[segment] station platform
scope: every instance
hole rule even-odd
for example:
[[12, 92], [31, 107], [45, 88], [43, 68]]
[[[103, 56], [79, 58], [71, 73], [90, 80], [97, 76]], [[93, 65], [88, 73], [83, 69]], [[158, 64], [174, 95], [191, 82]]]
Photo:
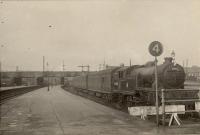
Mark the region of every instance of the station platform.
[[72, 94], [64, 90], [58, 86], [54, 86], [48, 91], [46, 87], [25, 94], [14, 99], [8, 101], [1, 106], [1, 111], [0, 134], [3, 135], [156, 135], [179, 134], [200, 134], [200, 128], [192, 126], [188, 127], [157, 127], [155, 123], [148, 121], [144, 121], [137, 117], [133, 117], [128, 114], [108, 107], [97, 103], [88, 99]]
[[29, 86], [16, 86], [6, 87], [2, 87], [1, 86], [0, 91], [10, 90], [14, 89], [23, 88], [34, 86], [35, 85], [31, 85]]

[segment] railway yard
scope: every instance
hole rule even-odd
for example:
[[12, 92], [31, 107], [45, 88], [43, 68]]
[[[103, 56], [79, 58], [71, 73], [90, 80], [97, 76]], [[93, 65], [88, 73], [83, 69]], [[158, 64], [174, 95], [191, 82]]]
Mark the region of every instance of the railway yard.
[[[141, 135], [186, 134], [200, 134], [199, 126], [200, 122], [200, 101], [199, 97], [200, 91], [200, 86], [198, 81], [190, 81], [186, 80], [187, 75], [183, 67], [175, 62], [174, 57], [166, 57], [164, 63], [157, 66], [156, 62], [148, 62], [143, 65], [120, 66], [112, 67], [107, 67], [106, 69], [94, 72], [80, 72], [76, 74], [71, 73], [64, 77], [60, 71], [58, 77], [55, 71], [51, 77], [49, 72], [39, 76], [34, 76], [30, 79], [22, 80], [25, 75], [18, 77], [11, 77], [9, 84], [15, 85], [12, 87], [1, 87], [0, 93], [1, 111], [0, 131], [2, 135], [52, 135], [109, 135], [113, 134], [120, 135]], [[34, 85], [27, 85], [29, 84], [36, 84]]]
[[171, 0], [167, 1], [161, 0], [75, 0], [50, 0], [45, 1], [25, 0], [0, 0], [0, 76], [0, 135], [200, 135], [200, 42], [199, 38], [200, 32], [200, 0]]
[[[16, 81], [19, 86], [7, 87], [1, 87], [0, 93], [1, 109], [0, 133], [3, 135], [52, 135], [107, 135], [115, 134], [120, 135], [146, 135], [191, 134], [200, 134], [199, 126], [200, 122], [199, 114], [199, 97], [200, 83], [197, 81], [189, 81], [185, 80], [185, 70], [179, 65], [173, 63], [171, 57], [167, 57], [165, 62], [157, 67], [159, 75], [158, 78], [159, 82], [158, 86], [158, 101], [155, 100], [154, 73], [154, 64], [149, 64], [137, 66], [123, 66], [110, 68], [96, 72], [81, 72], [76, 76], [64, 78], [60, 76], [50, 78], [49, 76], [34, 78], [36, 85], [23, 85], [20, 78]], [[154, 108], [157, 102], [160, 109]], [[24, 84], [30, 84], [28, 81]]]
[[64, 90], [59, 86], [54, 86], [48, 92], [47, 87], [36, 90], [25, 94], [16, 98], [10, 100], [5, 103], [1, 106], [1, 126], [0, 133], [3, 135], [65, 135], [109, 135], [113, 134], [122, 135], [147, 135], [182, 134], [200, 134], [199, 123], [193, 124], [185, 124], [180, 126], [164, 127], [157, 127], [155, 123], [151, 121], [145, 120], [141, 120], [140, 117], [135, 117], [131, 116], [126, 113], [103, 105], [79, 96], [70, 93]]

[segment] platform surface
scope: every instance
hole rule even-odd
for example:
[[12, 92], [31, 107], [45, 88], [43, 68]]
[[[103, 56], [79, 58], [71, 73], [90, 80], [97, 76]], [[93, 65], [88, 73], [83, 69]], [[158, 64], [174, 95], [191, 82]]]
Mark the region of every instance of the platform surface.
[[126, 113], [113, 109], [97, 103], [76, 95], [74, 95], [62, 89], [58, 86], [51, 88], [49, 92], [46, 88], [42, 88], [26, 94], [11, 100], [7, 102], [1, 106], [1, 111], [0, 134], [3, 135], [154, 135], [177, 134], [200, 134], [199, 125], [195, 126], [180, 127], [175, 127], [165, 128], [161, 127], [157, 128], [154, 122], [146, 121], [139, 119], [141, 118], [131, 116]]

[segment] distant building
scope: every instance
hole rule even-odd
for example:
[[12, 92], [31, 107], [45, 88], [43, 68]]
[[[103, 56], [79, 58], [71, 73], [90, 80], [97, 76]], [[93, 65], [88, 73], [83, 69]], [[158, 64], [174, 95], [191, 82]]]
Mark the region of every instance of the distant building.
[[186, 80], [196, 81], [200, 81], [200, 67], [198, 66], [194, 66], [185, 68], [184, 67], [186, 75]]
[[64, 77], [72, 77], [80, 75], [81, 72], [75, 71], [48, 71], [44, 72], [40, 71], [7, 71], [5, 72], [1, 72], [1, 86], [8, 86], [25, 85], [37, 85], [37, 79], [41, 77], [45, 78], [44, 79], [44, 83], [48, 83], [47, 82], [49, 78], [49, 83], [53, 85], [59, 84], [63, 84]]

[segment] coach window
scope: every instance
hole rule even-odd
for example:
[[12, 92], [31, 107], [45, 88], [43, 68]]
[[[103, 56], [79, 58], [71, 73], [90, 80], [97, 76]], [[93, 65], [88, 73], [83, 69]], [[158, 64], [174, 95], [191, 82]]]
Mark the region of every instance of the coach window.
[[127, 89], [129, 86], [128, 81], [126, 84]]
[[122, 78], [123, 76], [123, 72], [121, 71], [119, 71], [119, 78]]

